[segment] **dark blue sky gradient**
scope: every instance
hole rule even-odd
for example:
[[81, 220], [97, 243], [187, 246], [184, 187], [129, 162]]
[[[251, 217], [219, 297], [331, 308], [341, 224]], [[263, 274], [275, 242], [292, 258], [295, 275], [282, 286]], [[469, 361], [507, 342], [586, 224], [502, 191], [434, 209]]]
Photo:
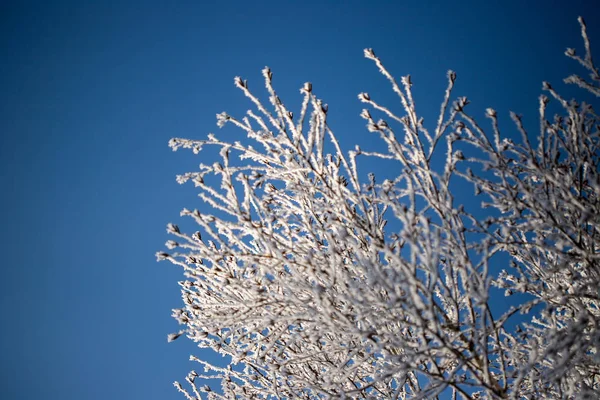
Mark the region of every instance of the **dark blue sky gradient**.
[[[348, 150], [357, 141], [366, 148], [375, 138], [365, 130], [356, 95], [364, 90], [387, 105], [399, 104], [376, 68], [361, 56], [364, 47], [372, 47], [396, 76], [412, 73], [417, 105], [432, 125], [446, 86], [446, 71], [453, 68], [458, 74], [455, 95], [466, 95], [474, 102], [471, 111], [483, 121], [483, 109], [493, 106], [507, 119], [509, 109], [520, 112], [535, 133], [537, 107], [542, 79], [561, 87], [560, 80], [579, 68], [562, 55], [566, 47], [582, 48], [576, 16], [586, 17], [592, 42], [600, 58], [600, 15], [594, 1], [462, 1], [454, 2], [398, 1], [339, 1], [207, 2], [199, 1], [3, 2], [0, 6], [0, 134], [0, 159], [2, 271], [0, 295], [2, 309], [0, 399], [181, 399], [171, 384], [196, 366], [186, 360], [195, 347], [184, 338], [167, 345], [166, 335], [179, 329], [169, 311], [181, 304], [177, 282], [183, 275], [174, 265], [155, 262], [154, 252], [163, 249], [166, 222], [178, 222], [180, 208], [202, 208], [192, 186], [179, 186], [174, 175], [194, 169], [202, 159], [185, 152], [172, 153], [166, 144], [172, 136], [199, 138], [216, 131], [215, 114], [224, 110], [240, 116], [250, 105], [233, 84], [233, 76], [241, 75], [263, 94], [260, 70], [267, 64], [274, 70], [276, 88], [290, 104], [299, 104], [298, 88], [310, 80], [316, 93], [330, 105], [330, 123]], [[515, 134], [507, 122], [506, 135]]]

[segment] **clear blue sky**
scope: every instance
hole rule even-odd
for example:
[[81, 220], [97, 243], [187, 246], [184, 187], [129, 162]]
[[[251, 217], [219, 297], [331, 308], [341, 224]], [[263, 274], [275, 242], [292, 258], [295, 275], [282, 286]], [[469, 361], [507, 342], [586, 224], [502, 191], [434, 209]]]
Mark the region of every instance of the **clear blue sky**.
[[412, 73], [416, 99], [426, 114], [438, 109], [446, 83], [445, 72], [451, 68], [459, 74], [455, 93], [471, 97], [475, 114], [490, 106], [507, 116], [509, 109], [525, 114], [536, 129], [535, 116], [542, 79], [558, 84], [575, 66], [561, 54], [568, 45], [582, 49], [576, 17], [583, 14], [600, 59], [600, 15], [594, 1], [322, 1], [260, 1], [194, 1], [3, 2], [0, 6], [0, 159], [2, 271], [0, 290], [2, 324], [0, 345], [0, 399], [181, 399], [171, 384], [196, 366], [187, 361], [195, 346], [183, 338], [167, 345], [166, 336], [178, 328], [169, 311], [181, 304], [177, 282], [183, 275], [174, 265], [155, 262], [154, 252], [163, 249], [166, 222], [177, 222], [181, 207], [202, 207], [192, 187], [177, 185], [174, 175], [193, 169], [201, 160], [187, 153], [172, 153], [166, 144], [172, 136], [200, 138], [216, 130], [215, 114], [225, 110], [239, 116], [249, 105], [233, 85], [233, 76], [241, 75], [257, 88], [262, 86], [260, 69], [268, 64], [275, 72], [275, 83], [285, 100], [298, 101], [298, 88], [307, 80], [330, 107], [331, 124], [347, 145], [372, 140], [358, 115], [362, 106], [355, 97], [361, 90], [394, 102], [390, 89], [370, 62], [362, 58], [362, 48], [372, 47], [396, 76]]

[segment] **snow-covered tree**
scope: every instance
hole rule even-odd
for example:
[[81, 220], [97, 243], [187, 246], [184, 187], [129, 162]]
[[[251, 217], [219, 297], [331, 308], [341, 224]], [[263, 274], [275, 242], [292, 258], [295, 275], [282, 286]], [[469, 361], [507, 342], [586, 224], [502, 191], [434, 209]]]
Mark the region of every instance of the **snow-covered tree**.
[[[188, 148], [197, 153], [210, 146], [219, 148], [219, 161], [178, 177], [180, 184], [192, 180], [205, 204], [200, 210], [183, 210], [199, 227], [197, 232], [183, 233], [176, 224], [168, 224], [170, 253], [160, 252], [157, 257], [183, 267], [186, 279], [181, 284], [184, 306], [173, 315], [185, 328], [169, 337], [170, 341], [184, 334], [202, 347], [225, 356], [222, 366], [191, 356], [201, 367], [187, 376], [189, 389], [174, 383], [187, 398], [303, 398], [520, 399], [595, 398], [600, 391], [600, 119], [590, 104], [565, 99], [547, 82], [539, 99], [540, 130], [536, 138], [530, 137], [518, 115], [510, 114], [522, 138], [513, 141], [501, 136], [496, 110], [487, 109], [487, 123], [477, 122], [467, 111], [467, 98], [451, 99], [456, 75], [451, 71], [437, 122], [426, 128], [414, 105], [410, 75], [397, 82], [370, 48], [364, 53], [388, 80], [403, 106], [400, 116], [364, 92], [358, 98], [369, 107], [361, 113], [369, 129], [386, 144], [384, 151], [343, 150], [327, 120], [327, 106], [316, 97], [309, 82], [303, 86], [300, 111], [292, 114], [275, 92], [270, 68], [262, 70], [270, 99], [268, 106], [251, 92], [246, 81], [236, 77], [235, 84], [256, 107], [241, 119], [224, 113], [217, 115], [218, 125], [233, 124], [247, 136], [241, 141], [227, 141], [210, 134], [206, 140], [171, 139], [171, 149]], [[588, 70], [589, 79], [574, 75], [564, 80], [600, 97], [600, 74], [593, 61], [583, 19], [579, 19], [586, 53], [581, 57], [571, 48], [565, 54]], [[370, 173], [368, 180], [359, 170], [360, 160], [368, 156], [394, 165], [395, 176], [380, 180]], [[453, 188], [469, 186], [483, 201], [461, 205]], [[519, 299], [499, 313], [497, 297], [512, 296]], [[206, 379], [220, 379], [221, 388], [208, 388]], [[547, 107], [555, 107], [559, 113], [549, 118]]]

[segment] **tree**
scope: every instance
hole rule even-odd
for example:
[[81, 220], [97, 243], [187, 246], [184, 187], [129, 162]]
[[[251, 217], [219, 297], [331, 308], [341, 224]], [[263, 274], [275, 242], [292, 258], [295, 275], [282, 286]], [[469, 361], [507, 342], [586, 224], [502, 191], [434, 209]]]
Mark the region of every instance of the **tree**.
[[[437, 124], [429, 131], [415, 109], [409, 75], [398, 84], [370, 48], [364, 56], [374, 62], [400, 99], [405, 115], [398, 116], [363, 92], [358, 98], [385, 119], [375, 119], [367, 108], [362, 113], [369, 131], [378, 134], [388, 147], [386, 152], [367, 152], [358, 147], [345, 153], [327, 122], [327, 107], [315, 96], [308, 82], [301, 90], [303, 100], [298, 116], [289, 111], [273, 89], [271, 69], [262, 70], [271, 106], [265, 106], [239, 77], [234, 83], [258, 109], [239, 119], [225, 113], [217, 114], [218, 125], [232, 124], [245, 132], [249, 141], [230, 143], [211, 135], [205, 140], [172, 139], [169, 147], [192, 149], [196, 154], [209, 145], [219, 148], [220, 161], [178, 177], [180, 184], [192, 180], [209, 208], [180, 212], [198, 223], [200, 231], [188, 235], [171, 223], [166, 230], [178, 239], [166, 242], [173, 253], [157, 252], [157, 258], [182, 266], [187, 280], [180, 282], [185, 305], [172, 314], [186, 328], [168, 339], [185, 334], [199, 346], [229, 357], [224, 368], [192, 356], [206, 371], [187, 375], [190, 391], [174, 383], [189, 398], [403, 398], [426, 399], [437, 398], [593, 398], [600, 390], [600, 180], [600, 120], [589, 103], [566, 100], [547, 82], [539, 105], [540, 131], [533, 145], [518, 115], [510, 114], [522, 137], [518, 142], [501, 137], [496, 110], [487, 109], [487, 129], [466, 112], [467, 98], [450, 101], [456, 75], [451, 70]], [[591, 81], [574, 75], [564, 80], [600, 97], [600, 74], [593, 62], [585, 25], [579, 18], [586, 52], [582, 58], [571, 48], [565, 53], [588, 70]], [[397, 176], [379, 181], [372, 175], [361, 181], [357, 161], [365, 156], [396, 164]], [[468, 184], [483, 199], [482, 208], [459, 205], [453, 187]], [[521, 292], [518, 303], [501, 313], [493, 312], [492, 302], [500, 287], [506, 296]], [[221, 381], [220, 393], [193, 381], [214, 378]], [[561, 111], [551, 119], [546, 116], [549, 102]], [[437, 156], [446, 158], [441, 168], [436, 167]]]

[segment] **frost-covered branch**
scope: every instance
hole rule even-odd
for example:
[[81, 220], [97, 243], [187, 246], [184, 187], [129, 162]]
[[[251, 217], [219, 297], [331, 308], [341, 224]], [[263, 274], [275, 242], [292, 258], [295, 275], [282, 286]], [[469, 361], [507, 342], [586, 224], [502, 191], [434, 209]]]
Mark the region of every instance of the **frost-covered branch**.
[[[534, 141], [517, 114], [511, 114], [521, 140], [503, 139], [496, 111], [488, 108], [486, 124], [480, 124], [467, 111], [468, 100], [462, 96], [451, 102], [456, 76], [452, 71], [433, 132], [428, 131], [414, 104], [411, 76], [402, 77], [400, 86], [372, 50], [367, 49], [364, 56], [373, 61], [397, 94], [403, 111], [400, 115], [363, 92], [358, 98], [372, 109], [361, 112], [369, 131], [378, 135], [387, 147], [387, 151], [343, 150], [327, 120], [327, 106], [316, 97], [309, 82], [302, 87], [303, 102], [296, 118], [275, 92], [271, 69], [262, 70], [270, 100], [268, 106], [251, 92], [246, 81], [236, 77], [235, 83], [257, 108], [240, 119], [221, 112], [217, 117], [219, 127], [231, 124], [245, 132], [246, 139], [232, 142], [211, 135], [205, 140], [171, 139], [171, 149], [188, 148], [198, 153], [211, 146], [218, 149], [218, 160], [177, 178], [180, 184], [192, 180], [205, 204], [201, 209], [181, 211], [198, 225], [198, 232], [185, 233], [171, 223], [166, 230], [177, 238], [166, 243], [172, 253], [159, 252], [156, 256], [183, 267], [186, 280], [180, 282], [184, 305], [172, 314], [186, 328], [169, 339], [185, 334], [200, 346], [225, 356], [229, 365], [221, 366], [193, 357], [206, 372], [187, 375], [191, 391], [174, 384], [188, 398], [390, 398], [430, 399], [448, 395], [454, 398], [575, 398], [600, 391], [600, 235], [599, 118], [590, 104], [564, 100], [550, 84], [544, 83], [539, 110], [540, 132]], [[599, 96], [600, 76], [593, 60], [584, 22], [580, 19], [585, 48], [583, 59], [570, 48], [566, 53], [589, 71], [591, 82], [573, 75], [565, 80]], [[358, 165], [364, 156], [396, 163], [397, 175], [379, 182], [373, 173], [362, 183]], [[520, 292], [523, 300], [497, 313], [492, 305], [500, 287], [507, 297]], [[471, 187], [482, 200], [481, 207], [462, 198], [455, 188]], [[209, 379], [220, 379], [221, 389], [213, 389], [203, 384]], [[445, 157], [443, 168], [434, 167], [433, 157]], [[559, 110], [552, 119], [546, 115], [550, 103]]]

